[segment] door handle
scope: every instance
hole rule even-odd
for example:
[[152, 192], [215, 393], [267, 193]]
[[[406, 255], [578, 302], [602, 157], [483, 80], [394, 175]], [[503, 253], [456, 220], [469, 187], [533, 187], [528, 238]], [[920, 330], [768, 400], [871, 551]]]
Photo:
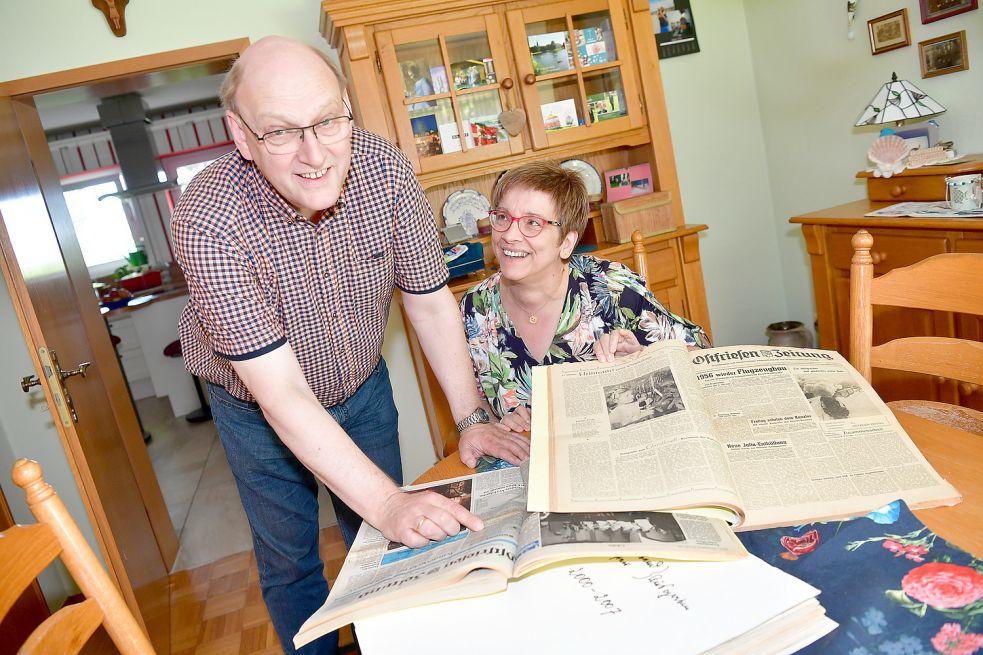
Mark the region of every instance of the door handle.
[[82, 377], [86, 377], [86, 369], [91, 366], [91, 362], [82, 362], [78, 364], [76, 368], [66, 371], [61, 368], [55, 352], [51, 351], [52, 360], [60, 378], [63, 381], [68, 378], [77, 375]]
[[[44, 374], [48, 381], [50, 390], [55, 403], [55, 407], [63, 425], [67, 427], [73, 422], [79, 422], [73, 399], [67, 388], [62, 384], [68, 377], [77, 376], [86, 377], [86, 370], [91, 366], [91, 362], [81, 362], [74, 368], [67, 371], [61, 368], [56, 352], [41, 345], [38, 350]], [[26, 393], [33, 387], [40, 385], [40, 381], [34, 374], [21, 378], [21, 389]]]

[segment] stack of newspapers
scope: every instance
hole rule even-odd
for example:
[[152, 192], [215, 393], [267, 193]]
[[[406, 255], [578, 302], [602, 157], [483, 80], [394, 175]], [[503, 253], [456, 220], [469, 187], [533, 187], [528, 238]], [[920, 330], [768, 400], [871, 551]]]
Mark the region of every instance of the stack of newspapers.
[[816, 599], [816, 589], [747, 554], [725, 521], [695, 513], [639, 511], [565, 514], [527, 512], [523, 469], [513, 467], [408, 489], [429, 489], [459, 501], [484, 519], [485, 530], [469, 532], [414, 550], [385, 539], [379, 532], [364, 523], [326, 602], [302, 627], [294, 641], [298, 647], [354, 621], [363, 655], [394, 653], [501, 653], [503, 637], [525, 652], [535, 648], [572, 653], [597, 653], [602, 648], [626, 649], [651, 644], [652, 652], [691, 653], [726, 652], [791, 653], [835, 628]]
[[363, 654], [534, 652], [791, 653], [836, 628], [816, 599], [820, 591], [748, 554], [732, 531], [863, 515], [899, 497], [915, 508], [957, 503], [960, 495], [932, 469], [886, 406], [860, 374], [835, 352], [761, 346], [742, 346], [691, 351], [681, 342], [664, 341], [612, 364], [578, 363], [534, 368], [532, 450], [529, 465], [492, 471], [428, 486], [481, 516], [486, 527], [413, 550], [392, 542], [364, 523], [324, 606], [304, 624], [294, 640], [298, 646], [354, 621]]

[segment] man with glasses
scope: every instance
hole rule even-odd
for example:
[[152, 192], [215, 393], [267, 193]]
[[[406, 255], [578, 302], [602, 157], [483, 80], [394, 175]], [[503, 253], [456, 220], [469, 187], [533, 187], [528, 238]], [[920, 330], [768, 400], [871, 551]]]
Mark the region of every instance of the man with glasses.
[[[665, 309], [646, 287], [644, 280], [622, 264], [572, 253], [588, 221], [588, 195], [581, 177], [553, 162], [532, 162], [506, 172], [498, 181], [492, 194], [491, 244], [501, 270], [469, 290], [460, 302], [475, 376], [498, 420], [495, 425], [504, 431], [524, 432], [530, 429], [532, 366], [598, 359], [605, 362], [640, 350], [642, 345], [665, 339], [677, 338], [696, 348], [709, 345], [703, 329]], [[619, 409], [608, 407], [613, 426]]]
[[[285, 652], [295, 652], [291, 640], [299, 627], [323, 602], [328, 591], [318, 550], [317, 481], [328, 487], [346, 546], [353, 541], [361, 516], [391, 539], [416, 548], [466, 529], [481, 530], [482, 521], [455, 502], [435, 493], [405, 494], [396, 487], [402, 476], [397, 434], [397, 414], [381, 349], [394, 287], [402, 289], [405, 308], [450, 404], [461, 433], [460, 456], [469, 466], [483, 453], [516, 462], [528, 457], [528, 442], [491, 427], [474, 385], [457, 307], [446, 283], [448, 276], [431, 210], [407, 160], [392, 144], [354, 125], [343, 76], [335, 63], [317, 50], [283, 37], [267, 37], [249, 47], [228, 73], [221, 91], [236, 149], [194, 177], [173, 215], [172, 230], [177, 258], [185, 272], [190, 298], [179, 325], [187, 368], [208, 381], [215, 422], [250, 523], [264, 599]], [[310, 643], [303, 653], [335, 652], [337, 634]]]

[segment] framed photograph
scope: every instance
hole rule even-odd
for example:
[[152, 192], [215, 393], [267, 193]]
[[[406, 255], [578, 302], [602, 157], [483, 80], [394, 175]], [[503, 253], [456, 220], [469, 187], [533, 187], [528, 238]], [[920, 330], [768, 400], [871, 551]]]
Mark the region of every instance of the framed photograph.
[[969, 69], [966, 34], [965, 30], [919, 42], [919, 56], [922, 78], [932, 77]]
[[876, 55], [910, 45], [910, 33], [908, 20], [907, 9], [902, 9], [868, 21], [869, 36], [872, 54]]
[[574, 69], [571, 44], [570, 45], [568, 32], [564, 31], [527, 36], [527, 40], [534, 72], [537, 76]]
[[576, 127], [581, 124], [577, 112], [577, 105], [575, 99], [567, 99], [550, 103], [545, 103], [541, 105], [541, 112], [545, 129], [549, 131], [564, 129], [571, 127]]
[[699, 48], [690, 0], [648, 0], [649, 8], [660, 59], [664, 59], [699, 52]]
[[636, 195], [642, 195], [653, 191], [651, 168], [649, 163], [645, 163], [629, 167], [605, 171], [605, 193], [606, 201], [610, 203]]
[[921, 23], [926, 24], [979, 8], [978, 7], [978, 0], [919, 0], [921, 19]]

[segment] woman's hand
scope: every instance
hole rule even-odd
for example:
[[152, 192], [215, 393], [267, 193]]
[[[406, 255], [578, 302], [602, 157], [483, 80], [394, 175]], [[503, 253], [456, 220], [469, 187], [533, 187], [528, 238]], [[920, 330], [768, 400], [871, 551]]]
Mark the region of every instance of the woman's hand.
[[642, 348], [634, 334], [630, 330], [619, 329], [603, 334], [593, 343], [593, 351], [598, 361], [605, 362], [612, 362], [616, 358], [639, 352]]
[[509, 413], [505, 415], [497, 425], [501, 429], [514, 432], [528, 432], [531, 428], [531, 412], [526, 406], [520, 405]]

